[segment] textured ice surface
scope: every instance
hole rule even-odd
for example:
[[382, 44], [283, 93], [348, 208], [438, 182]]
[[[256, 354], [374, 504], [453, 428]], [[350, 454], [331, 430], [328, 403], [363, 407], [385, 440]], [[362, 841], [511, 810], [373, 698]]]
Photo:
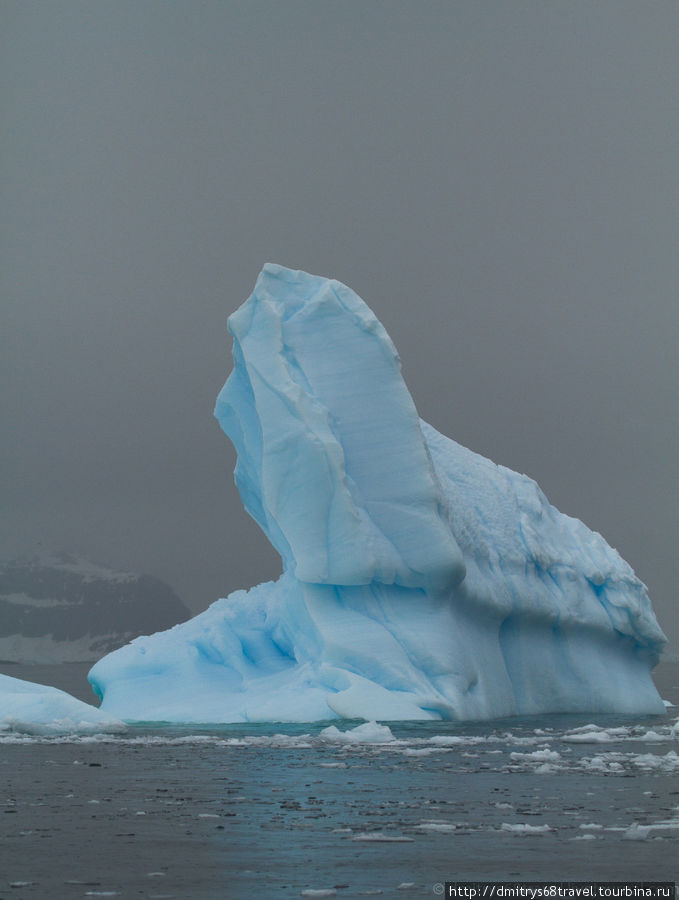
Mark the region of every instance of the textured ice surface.
[[643, 584], [602, 537], [551, 506], [535, 482], [463, 448], [419, 420], [389, 336], [360, 298], [341, 283], [267, 264], [260, 275], [252, 295], [228, 321], [234, 340], [234, 369], [217, 400], [216, 416], [239, 452], [235, 478], [244, 504], [282, 556], [283, 573], [278, 581], [233, 593], [190, 621], [165, 632], [142, 638], [98, 661], [89, 676], [108, 713], [130, 720], [202, 722], [311, 721], [341, 717], [371, 720], [476, 719], [540, 712], [665, 712], [649, 674], [664, 642]]
[[85, 703], [58, 689], [0, 674], [0, 732], [16, 732], [51, 735], [55, 734], [112, 731], [125, 730], [123, 723], [94, 707]]
[[340, 283], [275, 266], [265, 266], [252, 296], [228, 321], [234, 340], [235, 369], [217, 400], [216, 417], [239, 451], [235, 478], [244, 503], [283, 558], [284, 568], [303, 582], [337, 585], [397, 584], [409, 587], [456, 584], [465, 576], [462, 557], [440, 506], [440, 498], [414, 404], [401, 376], [398, 355], [383, 327], [357, 295]]

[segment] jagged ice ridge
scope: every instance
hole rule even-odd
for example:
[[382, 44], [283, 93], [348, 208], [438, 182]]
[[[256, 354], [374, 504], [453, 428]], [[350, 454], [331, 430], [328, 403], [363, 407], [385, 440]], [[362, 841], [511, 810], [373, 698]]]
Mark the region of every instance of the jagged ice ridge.
[[107, 714], [127, 720], [199, 722], [314, 721], [340, 717], [373, 720], [441, 719], [464, 720], [548, 712], [665, 713], [650, 676], [665, 640], [655, 618], [645, 588], [625, 561], [599, 535], [551, 506], [535, 482], [465, 449], [420, 420], [401, 375], [398, 354], [381, 324], [358, 296], [342, 283], [267, 263], [251, 296], [229, 319], [235, 367], [218, 397], [215, 414], [239, 453], [235, 479], [244, 504], [282, 557], [283, 573], [278, 580], [231, 594], [188, 622], [161, 633], [138, 639], [98, 661], [88, 676]]

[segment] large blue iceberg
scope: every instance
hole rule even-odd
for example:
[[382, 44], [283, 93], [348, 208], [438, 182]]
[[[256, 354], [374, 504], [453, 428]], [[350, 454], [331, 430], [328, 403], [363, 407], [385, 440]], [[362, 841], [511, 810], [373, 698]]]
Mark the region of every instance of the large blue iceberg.
[[99, 660], [88, 676], [107, 713], [125, 720], [200, 722], [313, 721], [339, 717], [387, 720], [433, 719], [466, 720], [548, 712], [664, 713], [650, 674], [665, 641], [643, 585], [626, 562], [596, 533], [551, 506], [535, 482], [463, 448], [420, 420], [401, 375], [398, 354], [381, 324], [355, 292], [339, 282], [268, 264], [259, 275], [253, 294], [229, 319], [235, 367], [218, 397], [215, 415], [239, 452], [235, 478], [244, 504], [282, 557], [283, 573], [277, 581], [233, 593], [187, 623], [135, 641]]

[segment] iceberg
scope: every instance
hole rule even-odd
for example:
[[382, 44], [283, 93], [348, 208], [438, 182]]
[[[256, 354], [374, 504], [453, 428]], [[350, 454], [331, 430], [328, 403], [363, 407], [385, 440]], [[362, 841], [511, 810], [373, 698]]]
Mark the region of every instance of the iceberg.
[[459, 445], [420, 420], [401, 374], [399, 357], [386, 331], [363, 301], [341, 282], [267, 263], [247, 301], [229, 319], [235, 366], [217, 399], [215, 415], [237, 450], [236, 483], [244, 505], [281, 556], [283, 573], [277, 581], [232, 593], [189, 621], [164, 632], [140, 638], [100, 659], [88, 675], [106, 713], [127, 720], [190, 722], [307, 722], [341, 718], [387, 721], [429, 719], [468, 720], [550, 712], [665, 713], [650, 675], [665, 642], [644, 586], [626, 562], [596, 533], [552, 507], [536, 483]]
[[0, 733], [13, 732], [47, 735], [57, 735], [75, 733], [95, 733], [125, 731], [124, 723], [63, 691], [56, 688], [0, 674]]

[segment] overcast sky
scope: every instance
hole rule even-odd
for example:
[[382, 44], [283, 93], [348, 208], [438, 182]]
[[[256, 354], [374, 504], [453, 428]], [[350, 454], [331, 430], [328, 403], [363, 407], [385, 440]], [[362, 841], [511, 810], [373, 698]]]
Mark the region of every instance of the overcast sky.
[[382, 320], [401, 353], [405, 377], [423, 419], [471, 449], [536, 478], [553, 504], [604, 534], [647, 583], [661, 623], [678, 646], [679, 280], [679, 6], [675, 0], [444, 0], [305, 2], [0, 0], [2, 289], [2, 555], [63, 548], [115, 566], [165, 577], [195, 611], [231, 591], [278, 575], [280, 561], [243, 510], [233, 484], [234, 451], [212, 416], [214, 400], [232, 366], [226, 317], [247, 297], [265, 260], [337, 278], [354, 288]]

